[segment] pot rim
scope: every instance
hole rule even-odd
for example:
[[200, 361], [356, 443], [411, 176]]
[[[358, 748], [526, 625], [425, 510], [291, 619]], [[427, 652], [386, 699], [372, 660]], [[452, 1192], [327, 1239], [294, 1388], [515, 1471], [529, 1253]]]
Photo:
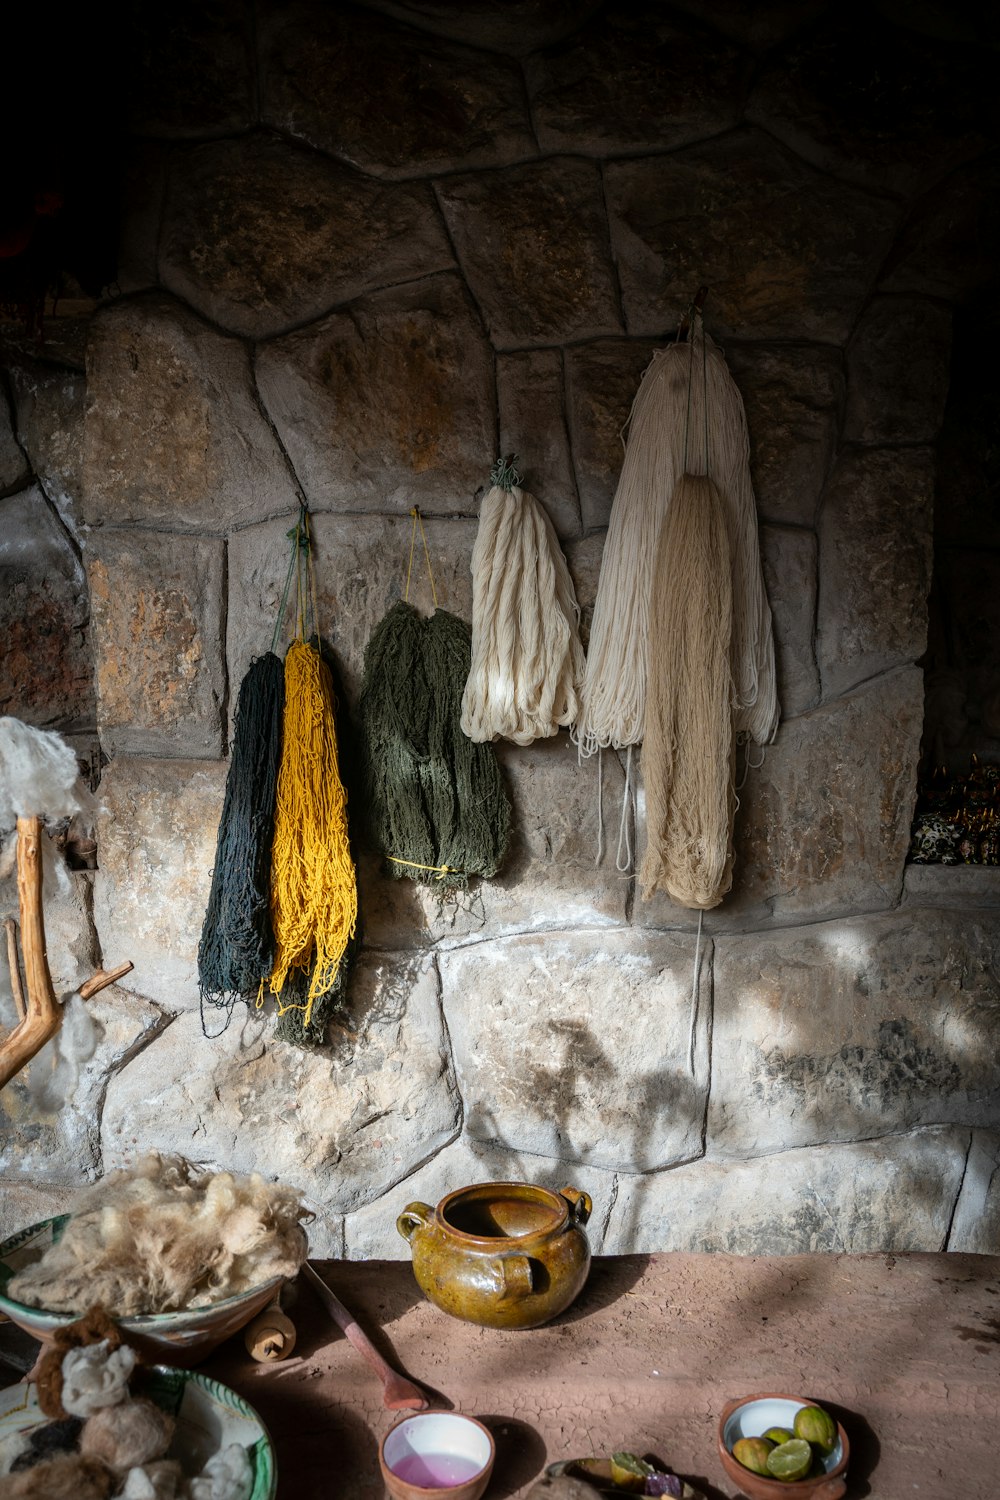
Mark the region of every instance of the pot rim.
[[[500, 1247], [505, 1247], [512, 1253], [518, 1253], [523, 1247], [546, 1239], [564, 1230], [569, 1222], [570, 1208], [567, 1200], [557, 1192], [539, 1185], [514, 1181], [502, 1181], [472, 1184], [447, 1194], [434, 1209], [434, 1221], [443, 1232], [467, 1245], [485, 1248], [497, 1253]], [[490, 1190], [517, 1188], [526, 1196], [548, 1204], [556, 1211], [558, 1218], [554, 1223], [522, 1235], [507, 1235], [485, 1236], [471, 1234], [456, 1227], [446, 1217], [448, 1210], [460, 1199], [474, 1199]]]
[[450, 1416], [457, 1417], [479, 1428], [487, 1438], [489, 1447], [489, 1456], [480, 1470], [468, 1480], [455, 1486], [420, 1486], [408, 1481], [401, 1481], [406, 1487], [431, 1495], [440, 1494], [443, 1489], [460, 1489], [474, 1483], [486, 1473], [492, 1473], [496, 1457], [496, 1445], [491, 1431], [483, 1422], [467, 1413], [459, 1411], [449, 1411], [432, 1408], [426, 1411], [409, 1411], [401, 1414], [399, 1418], [380, 1440], [378, 1454], [380, 1469], [388, 1484], [388, 1475], [400, 1482], [400, 1477], [389, 1466], [385, 1458], [385, 1444], [398, 1428], [415, 1419], [434, 1416]]

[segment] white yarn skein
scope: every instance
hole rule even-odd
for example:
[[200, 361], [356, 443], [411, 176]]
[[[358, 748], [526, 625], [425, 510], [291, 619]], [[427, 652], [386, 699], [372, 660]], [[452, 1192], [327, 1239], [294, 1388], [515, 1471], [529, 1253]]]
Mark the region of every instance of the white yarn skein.
[[200, 1476], [192, 1480], [190, 1487], [191, 1500], [248, 1500], [252, 1488], [253, 1472], [249, 1457], [245, 1449], [240, 1444], [233, 1444], [217, 1452], [205, 1465]]
[[112, 1351], [106, 1339], [98, 1343], [69, 1350], [61, 1361], [62, 1380], [61, 1403], [68, 1415], [86, 1419], [102, 1408], [120, 1404], [128, 1394], [128, 1382], [134, 1368], [136, 1357], [134, 1350], [126, 1344]]

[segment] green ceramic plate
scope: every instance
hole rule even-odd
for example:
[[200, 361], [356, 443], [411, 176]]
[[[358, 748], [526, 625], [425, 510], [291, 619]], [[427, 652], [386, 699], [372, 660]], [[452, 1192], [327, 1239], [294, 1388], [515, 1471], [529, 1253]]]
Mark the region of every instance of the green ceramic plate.
[[[145, 1371], [142, 1392], [175, 1417], [178, 1424], [168, 1456], [179, 1460], [190, 1478], [198, 1474], [209, 1457], [221, 1448], [237, 1442], [248, 1450], [253, 1471], [253, 1482], [249, 1500], [275, 1500], [278, 1470], [271, 1440], [257, 1412], [233, 1390], [196, 1372], [156, 1365]], [[0, 1441], [18, 1432], [28, 1431], [48, 1421], [38, 1406], [35, 1385], [20, 1384], [0, 1391]]]

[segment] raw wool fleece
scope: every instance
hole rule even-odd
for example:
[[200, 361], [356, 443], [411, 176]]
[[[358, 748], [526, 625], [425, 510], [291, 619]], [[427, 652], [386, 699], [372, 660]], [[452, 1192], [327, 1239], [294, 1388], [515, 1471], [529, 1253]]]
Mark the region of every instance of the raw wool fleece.
[[80, 1436], [80, 1451], [87, 1456], [99, 1459], [123, 1477], [130, 1468], [147, 1464], [164, 1456], [171, 1442], [176, 1424], [174, 1417], [146, 1398], [136, 1398], [100, 1410], [88, 1419]]
[[523, 746], [575, 722], [578, 712], [577, 692], [583, 676], [584, 657], [578, 631], [579, 609], [567, 564], [550, 519], [535, 497], [514, 484], [510, 489], [495, 483], [483, 500], [473, 555], [472, 665], [463, 695], [461, 725], [468, 738], [479, 743], [503, 737]]
[[[632, 409], [628, 441], [604, 550], [588, 650], [581, 713], [573, 734], [585, 755], [608, 745], [623, 749], [645, 738], [649, 607], [660, 528], [683, 471], [704, 472], [707, 421], [708, 472], [722, 497], [732, 556], [733, 624], [731, 654], [736, 729], [763, 745], [773, 740], [778, 721], [772, 625], [760, 564], [756, 508], [749, 468], [749, 441], [742, 399], [719, 348], [703, 333], [694, 344], [677, 343], [657, 352], [645, 372]], [[685, 432], [690, 453], [685, 465]]]
[[644, 900], [660, 890], [685, 907], [704, 910], [717, 906], [731, 886], [733, 869], [734, 745], [730, 644], [733, 611], [729, 545], [721, 498], [709, 478], [685, 474], [679, 481], [661, 531], [650, 603], [649, 683], [641, 769], [646, 792], [647, 844], [639, 873]]
[[82, 799], [78, 787], [79, 769], [74, 751], [57, 733], [37, 729], [11, 717], [0, 717], [0, 831], [12, 829], [18, 817], [68, 817], [82, 810]]
[[258, 1177], [239, 1178], [227, 1173], [201, 1173], [184, 1159], [150, 1154], [133, 1168], [112, 1173], [81, 1196], [61, 1239], [37, 1262], [10, 1280], [7, 1295], [33, 1306], [73, 1313], [99, 1300], [116, 1318], [206, 1306], [279, 1277], [293, 1278], [307, 1255], [307, 1238], [300, 1222], [310, 1215], [291, 1190]]
[[94, 1458], [75, 1454], [66, 1454], [38, 1464], [24, 1471], [4, 1477], [3, 1500], [107, 1500], [118, 1487], [117, 1478], [102, 1462]]

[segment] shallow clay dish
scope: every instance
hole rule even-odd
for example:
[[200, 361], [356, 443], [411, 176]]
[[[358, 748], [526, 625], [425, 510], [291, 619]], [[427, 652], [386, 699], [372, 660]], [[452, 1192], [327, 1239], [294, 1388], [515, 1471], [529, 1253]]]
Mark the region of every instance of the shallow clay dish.
[[[144, 1372], [140, 1392], [176, 1418], [177, 1427], [167, 1456], [179, 1460], [189, 1478], [198, 1475], [209, 1457], [223, 1447], [238, 1443], [247, 1450], [254, 1475], [249, 1500], [274, 1500], [277, 1486], [277, 1469], [272, 1442], [256, 1411], [229, 1387], [192, 1371], [155, 1366]], [[34, 1384], [21, 1384], [0, 1391], [0, 1441], [18, 1432], [26, 1432], [50, 1422], [38, 1406]]]
[[[395, 1425], [382, 1439], [379, 1449], [379, 1463], [384, 1483], [393, 1500], [479, 1500], [489, 1482], [495, 1459], [495, 1445], [489, 1430], [475, 1419], [458, 1413], [433, 1411], [408, 1415]], [[436, 1467], [444, 1459], [440, 1476], [443, 1480], [448, 1460], [458, 1460], [470, 1472], [468, 1477], [454, 1482], [435, 1483], [431, 1473], [419, 1474], [423, 1458]], [[414, 1465], [418, 1471], [406, 1479], [407, 1465]]]
[[721, 1414], [717, 1432], [719, 1456], [727, 1476], [751, 1500], [814, 1500], [840, 1500], [846, 1493], [845, 1475], [849, 1459], [849, 1442], [843, 1427], [837, 1423], [838, 1439], [831, 1454], [822, 1460], [826, 1472], [822, 1476], [789, 1482], [758, 1475], [742, 1466], [732, 1455], [732, 1447], [741, 1437], [761, 1437], [771, 1426], [792, 1429], [796, 1413], [805, 1406], [823, 1404], [808, 1397], [766, 1393], [760, 1393], [729, 1402]]
[[[273, 1278], [266, 1283], [207, 1307], [141, 1316], [115, 1319], [128, 1341], [146, 1362], [168, 1362], [173, 1366], [187, 1367], [201, 1361], [221, 1342], [247, 1325], [271, 1300], [282, 1278]], [[50, 1342], [58, 1329], [78, 1319], [80, 1313], [53, 1312], [12, 1300], [6, 1294], [7, 1284], [14, 1274], [39, 1259], [52, 1244], [57, 1243], [71, 1216], [63, 1215], [29, 1226], [0, 1243], [0, 1311], [25, 1332], [44, 1344]]]

